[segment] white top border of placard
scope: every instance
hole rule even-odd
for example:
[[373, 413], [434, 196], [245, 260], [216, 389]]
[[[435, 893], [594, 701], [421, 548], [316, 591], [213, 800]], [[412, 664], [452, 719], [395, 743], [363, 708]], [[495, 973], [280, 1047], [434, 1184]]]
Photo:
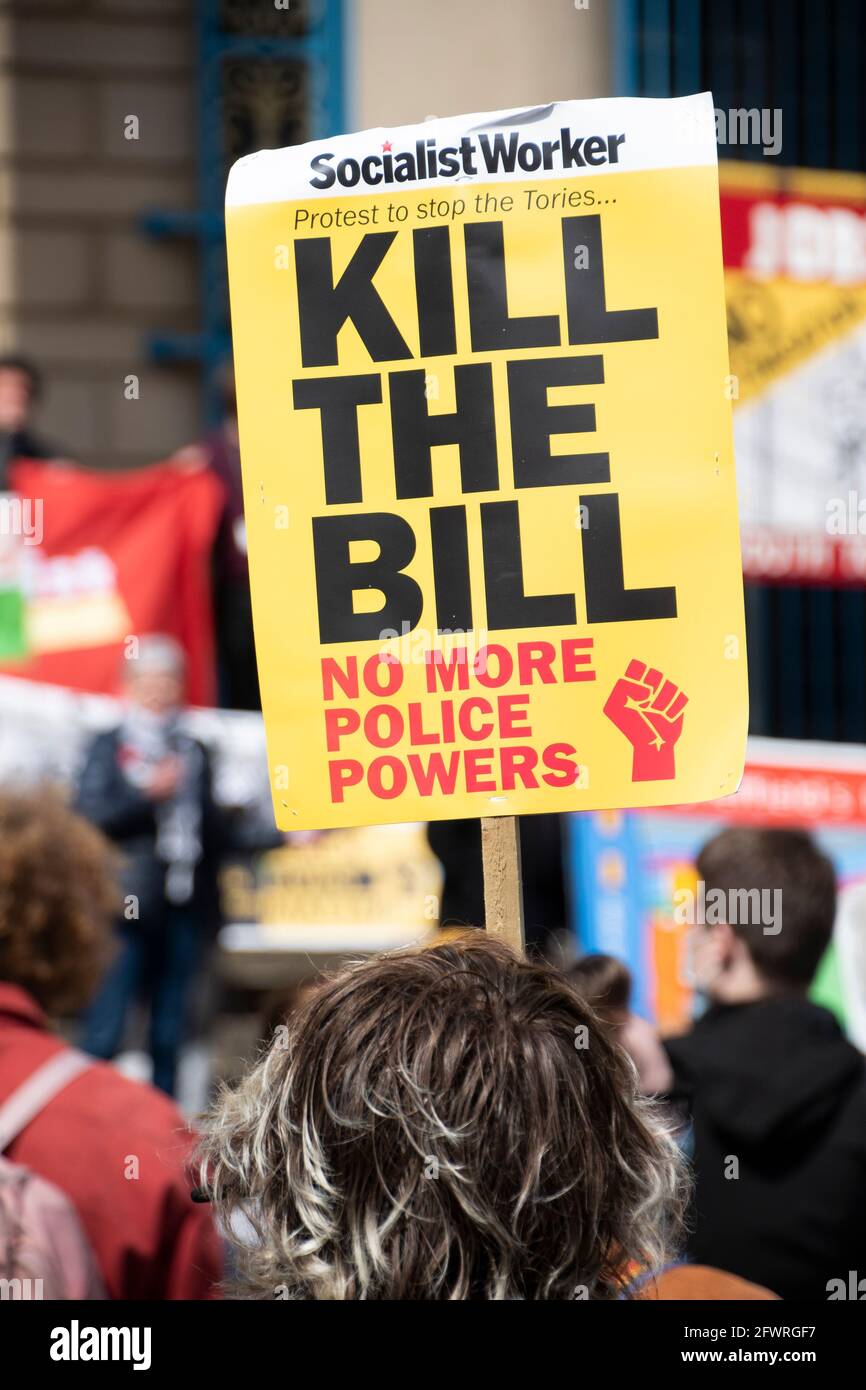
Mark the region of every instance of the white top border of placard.
[[608, 173], [712, 165], [718, 161], [713, 96], [704, 93], [675, 99], [616, 98], [556, 102], [547, 106], [427, 120], [418, 124], [356, 132], [276, 150], [263, 150], [239, 159], [231, 169], [226, 192], [226, 208], [256, 204], [387, 193], [398, 194], [425, 188], [463, 189], [474, 184], [594, 177]]

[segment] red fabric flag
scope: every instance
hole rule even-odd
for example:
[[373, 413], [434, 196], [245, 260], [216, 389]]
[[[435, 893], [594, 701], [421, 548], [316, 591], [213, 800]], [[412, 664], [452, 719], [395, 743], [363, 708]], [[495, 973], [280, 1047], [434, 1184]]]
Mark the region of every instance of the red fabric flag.
[[18, 461], [11, 471], [12, 486], [28, 503], [32, 536], [24, 541], [24, 580], [29, 658], [6, 668], [8, 673], [88, 691], [115, 694], [119, 691], [125, 638], [156, 632], [168, 633], [180, 641], [188, 655], [188, 701], [195, 704], [214, 705], [216, 693], [209, 559], [223, 499], [221, 483], [207, 469], [192, 471], [168, 464], [121, 474], [102, 474], [34, 460]]

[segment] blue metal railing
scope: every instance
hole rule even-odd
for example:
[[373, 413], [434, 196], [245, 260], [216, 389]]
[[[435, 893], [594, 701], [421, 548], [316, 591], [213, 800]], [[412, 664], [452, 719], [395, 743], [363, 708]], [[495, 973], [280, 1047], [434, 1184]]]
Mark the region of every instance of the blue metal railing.
[[230, 352], [226, 282], [223, 204], [228, 152], [225, 147], [223, 112], [223, 72], [228, 61], [297, 63], [306, 75], [305, 134], [312, 140], [342, 131], [345, 123], [344, 0], [309, 0], [309, 22], [303, 34], [281, 36], [233, 32], [223, 25], [220, 0], [197, 0], [196, 27], [197, 53], [198, 207], [193, 213], [154, 209], [141, 218], [142, 230], [154, 237], [193, 237], [199, 242], [201, 326], [197, 335], [155, 331], [150, 336], [148, 346], [152, 359], [163, 362], [198, 362], [202, 367], [203, 413], [206, 423], [215, 423], [220, 411], [218, 371]]

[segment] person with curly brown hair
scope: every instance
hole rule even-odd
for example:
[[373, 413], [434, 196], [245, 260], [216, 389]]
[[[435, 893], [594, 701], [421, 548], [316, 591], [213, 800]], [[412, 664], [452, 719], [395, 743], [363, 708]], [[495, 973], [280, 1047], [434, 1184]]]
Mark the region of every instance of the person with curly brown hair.
[[625, 1296], [636, 1270], [657, 1270], [667, 1263], [677, 1240], [682, 1199], [682, 1161], [652, 1102], [638, 1095], [630, 1062], [559, 971], [521, 958], [485, 933], [475, 932], [455, 942], [373, 958], [316, 987], [239, 1088], [224, 1092], [209, 1117], [201, 1150], [201, 1179], [237, 1249], [238, 1293], [261, 1298], [362, 1300], [605, 1300]]
[[[68, 1081], [5, 1148], [5, 1157], [58, 1187], [71, 1200], [95, 1255], [108, 1296], [115, 1299], [196, 1299], [210, 1296], [221, 1275], [221, 1249], [209, 1211], [191, 1203], [184, 1169], [192, 1138], [173, 1102], [161, 1092], [123, 1077], [109, 1065], [79, 1055], [82, 1065], [68, 1068]], [[0, 1106], [51, 1061], [73, 1052], [47, 1021], [79, 1010], [97, 985], [110, 951], [111, 921], [118, 895], [114, 879], [114, 853], [103, 835], [51, 796], [0, 794]]]

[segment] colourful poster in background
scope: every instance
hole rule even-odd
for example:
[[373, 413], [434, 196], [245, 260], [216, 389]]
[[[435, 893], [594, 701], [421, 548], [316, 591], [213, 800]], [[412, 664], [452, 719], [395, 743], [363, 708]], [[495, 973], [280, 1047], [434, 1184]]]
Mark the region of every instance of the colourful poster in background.
[[667, 804], [731, 793], [741, 776], [747, 719], [746, 664], [724, 313], [714, 116], [710, 95], [684, 99], [575, 102], [370, 131], [246, 157], [231, 170], [226, 205], [231, 300], [254, 619], [276, 820], [282, 828], [320, 828], [409, 820]]
[[864, 583], [866, 574], [866, 178], [859, 175], [792, 169], [738, 162], [719, 166], [736, 453], [741, 497], [744, 570], [748, 578], [811, 583]]
[[856, 1043], [866, 1049], [866, 859], [866, 753], [863, 748], [750, 738], [744, 779], [737, 795], [702, 806], [568, 817], [567, 841], [573, 924], [583, 951], [613, 954], [628, 963], [634, 979], [634, 1007], [668, 1034], [685, 1030], [696, 1007], [688, 962], [687, 926], [676, 919], [677, 892], [696, 888], [695, 856], [704, 843], [727, 824], [798, 826], [810, 830], [836, 867], [840, 894], [833, 942], [813, 987], [813, 996], [843, 1019]]
[[223, 868], [220, 879], [222, 910], [229, 922], [258, 923], [272, 945], [278, 945], [285, 930], [299, 925], [355, 927], [418, 927], [432, 930], [438, 925], [443, 879], [442, 868], [429, 846], [423, 823], [367, 827], [292, 838], [290, 843], [260, 854], [239, 856]]
[[[39, 518], [39, 544], [23, 543], [18, 551], [20, 582], [25, 608], [26, 650], [9, 673], [85, 691], [115, 693], [119, 687], [124, 642], [129, 636], [158, 631], [176, 636], [188, 655], [188, 699], [195, 704], [214, 704], [216, 695], [210, 589], [210, 553], [222, 502], [221, 485], [211, 473], [164, 465], [122, 474], [103, 474], [36, 461], [20, 461], [13, 466], [12, 479], [23, 514]], [[7, 662], [15, 653], [6, 652], [0, 659]]]

